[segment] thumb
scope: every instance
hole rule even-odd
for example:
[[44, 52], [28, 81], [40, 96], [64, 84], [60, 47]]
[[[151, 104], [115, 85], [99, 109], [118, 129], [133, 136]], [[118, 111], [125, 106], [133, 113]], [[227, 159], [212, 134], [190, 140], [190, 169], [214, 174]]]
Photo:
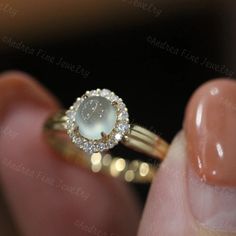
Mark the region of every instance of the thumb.
[[[234, 171], [236, 170], [235, 148], [232, 144], [236, 137], [235, 121], [232, 125], [232, 122], [236, 120], [236, 114], [231, 104], [236, 104], [236, 86], [235, 82], [224, 80], [217, 80], [202, 86], [193, 96], [187, 109], [184, 130], [177, 135], [172, 144], [166, 159], [160, 168], [153, 182], [139, 229], [139, 236], [147, 235], [170, 236], [203, 236], [208, 235], [227, 236], [236, 235], [236, 196], [235, 179], [236, 175]], [[199, 103], [203, 106], [199, 115]], [[218, 148], [217, 143], [221, 144], [221, 150]], [[220, 94], [210, 93], [216, 90]], [[221, 128], [223, 123], [225, 129]], [[203, 99], [208, 102], [203, 103]], [[223, 101], [229, 101], [224, 104]]]

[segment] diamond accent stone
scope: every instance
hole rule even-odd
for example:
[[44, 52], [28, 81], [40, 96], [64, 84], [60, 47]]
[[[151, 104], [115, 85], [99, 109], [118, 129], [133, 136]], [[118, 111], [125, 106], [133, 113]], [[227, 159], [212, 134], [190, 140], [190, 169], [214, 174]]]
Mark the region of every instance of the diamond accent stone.
[[129, 124], [124, 123], [120, 123], [117, 128], [118, 128], [118, 132], [119, 130], [123, 135], [129, 128]]
[[122, 138], [122, 134], [120, 133], [118, 133], [115, 135], [115, 139], [118, 141], [120, 141]]

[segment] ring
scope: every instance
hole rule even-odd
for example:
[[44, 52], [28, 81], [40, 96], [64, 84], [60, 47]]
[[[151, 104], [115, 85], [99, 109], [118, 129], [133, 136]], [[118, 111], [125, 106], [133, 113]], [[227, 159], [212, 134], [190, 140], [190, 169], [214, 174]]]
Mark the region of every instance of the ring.
[[159, 160], [163, 160], [168, 150], [168, 143], [160, 137], [147, 129], [135, 124], [130, 124], [128, 110], [122, 99], [107, 89], [97, 89], [88, 91], [81, 97], [77, 98], [73, 105], [66, 111], [60, 111], [54, 114], [47, 119], [44, 126], [44, 133], [50, 145], [60, 153], [63, 159], [88, 168], [94, 172], [98, 172], [105, 173], [114, 177], [119, 177], [128, 182], [144, 183], [151, 182], [154, 175], [157, 169], [157, 165], [139, 160], [129, 160], [112, 155], [109, 150], [116, 146], [120, 142], [125, 146]]

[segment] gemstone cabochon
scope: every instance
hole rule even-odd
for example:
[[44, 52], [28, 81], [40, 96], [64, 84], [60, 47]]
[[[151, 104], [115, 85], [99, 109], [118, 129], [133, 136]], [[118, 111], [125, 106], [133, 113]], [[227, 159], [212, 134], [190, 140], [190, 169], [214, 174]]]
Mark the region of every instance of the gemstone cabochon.
[[66, 113], [66, 123], [65, 127], [69, 136], [74, 144], [75, 144], [81, 149], [90, 154], [107, 150], [112, 148], [128, 133], [130, 128], [128, 111], [126, 107], [121, 98], [120, 98], [108, 89], [99, 89], [95, 90], [87, 91], [82, 97], [78, 98], [75, 102]]

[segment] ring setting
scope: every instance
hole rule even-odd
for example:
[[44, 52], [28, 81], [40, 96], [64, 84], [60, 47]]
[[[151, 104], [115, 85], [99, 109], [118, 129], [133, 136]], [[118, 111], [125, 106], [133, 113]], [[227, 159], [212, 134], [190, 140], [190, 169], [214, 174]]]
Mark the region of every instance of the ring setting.
[[130, 131], [129, 117], [128, 110], [125, 104], [122, 99], [118, 97], [115, 93], [107, 89], [97, 89], [95, 90], [87, 91], [83, 96], [78, 98], [70, 108], [66, 112], [66, 117], [65, 128], [69, 137], [76, 146], [81, 149], [85, 152], [91, 154], [108, 150], [112, 148], [125, 138]]
[[[67, 111], [63, 109], [52, 113], [46, 120], [43, 127], [45, 137], [49, 145], [58, 152], [59, 156], [64, 160], [74, 164], [88, 169], [95, 173], [99, 172], [114, 177], [118, 177], [128, 182], [141, 183], [147, 183], [151, 182], [158, 167], [160, 162], [165, 158], [169, 147], [168, 143], [158, 135], [151, 131], [137, 124], [129, 124], [129, 116], [127, 108], [122, 99], [107, 89], [95, 89], [87, 92], [76, 100], [72, 106]], [[157, 165], [150, 162], [118, 156], [113, 152], [107, 151], [119, 143], [123, 144], [126, 147], [134, 151], [139, 152], [152, 158], [157, 159]]]

